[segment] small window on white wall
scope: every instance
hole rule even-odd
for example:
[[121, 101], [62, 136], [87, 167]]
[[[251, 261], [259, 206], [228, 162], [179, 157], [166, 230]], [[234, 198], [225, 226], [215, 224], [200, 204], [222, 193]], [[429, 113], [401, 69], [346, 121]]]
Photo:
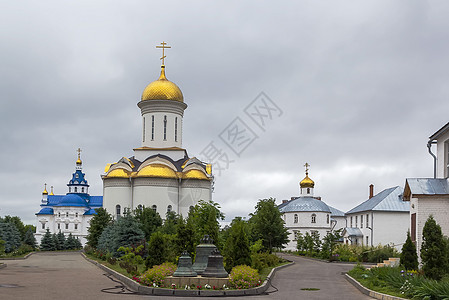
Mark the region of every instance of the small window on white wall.
[[74, 229], [77, 230], [78, 228], [78, 224], [74, 224]]
[[45, 223], [42, 223], [42, 229], [45, 229]]
[[157, 210], [157, 206], [156, 205], [152, 205], [152, 209], [156, 212]]
[[172, 206], [170, 205], [168, 205], [167, 210], [167, 212], [171, 212], [172, 210]]
[[361, 215], [360, 218], [360, 227], [363, 228], [363, 215]]
[[330, 217], [328, 213], [327, 215], [327, 223], [328, 225], [330, 221]]
[[65, 229], [69, 229], [69, 224], [67, 222], [65, 225]]
[[120, 205], [116, 205], [116, 215], [119, 216], [120, 216], [121, 212], [121, 206]]
[[311, 219], [311, 223], [316, 223], [316, 214], [312, 214]]
[[296, 213], [294, 216], [294, 223], [298, 223], [298, 216]]

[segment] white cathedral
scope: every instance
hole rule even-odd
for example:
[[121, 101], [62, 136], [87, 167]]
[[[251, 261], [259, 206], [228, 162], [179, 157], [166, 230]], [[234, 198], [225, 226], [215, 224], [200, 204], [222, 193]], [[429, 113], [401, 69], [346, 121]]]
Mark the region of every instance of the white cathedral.
[[140, 100], [137, 104], [141, 111], [142, 119], [142, 143], [140, 147], [134, 149], [134, 155], [128, 158], [124, 156], [115, 163], [106, 165], [105, 172], [101, 177], [103, 181], [103, 207], [116, 218], [123, 214], [127, 210], [133, 210], [142, 206], [150, 207], [159, 213], [163, 219], [169, 210], [186, 216], [190, 208], [197, 204], [199, 200], [209, 201], [212, 197], [213, 178], [211, 164], [206, 164], [195, 158], [189, 158], [186, 149], [182, 148], [182, 128], [184, 111], [187, 107], [182, 92], [177, 85], [166, 78], [164, 61], [165, 57], [164, 52], [165, 48], [170, 48], [161, 42], [163, 51], [161, 71], [159, 79], [150, 83], [144, 90]]

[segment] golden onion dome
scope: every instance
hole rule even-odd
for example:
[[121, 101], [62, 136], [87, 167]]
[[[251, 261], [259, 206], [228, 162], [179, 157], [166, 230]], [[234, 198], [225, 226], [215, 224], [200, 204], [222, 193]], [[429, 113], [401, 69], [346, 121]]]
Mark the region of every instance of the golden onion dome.
[[150, 83], [144, 90], [141, 99], [142, 101], [149, 100], [172, 100], [176, 101], [183, 102], [183, 95], [181, 91], [178, 86], [174, 83], [168, 80], [165, 75], [165, 67], [163, 64], [161, 67], [161, 73], [159, 79]]
[[308, 177], [308, 173], [306, 173], [306, 177], [300, 182], [300, 187], [303, 188], [314, 188], [314, 181]]
[[178, 178], [175, 171], [168, 167], [168, 166], [161, 164], [153, 164], [146, 166], [139, 171], [137, 172], [136, 177], [153, 177], [168, 178], [172, 178], [176, 179]]
[[54, 195], [53, 190], [53, 186], [51, 186], [51, 191], [49, 195]]
[[106, 176], [106, 178], [129, 178], [130, 176], [130, 172], [126, 170], [120, 168], [110, 171]]
[[43, 185], [45, 186], [44, 189], [45, 190], [41, 193], [44, 195], [48, 195], [48, 193], [46, 189], [47, 184]]
[[210, 180], [204, 173], [198, 170], [194, 169], [188, 171], [184, 173], [183, 174], [183, 179], [193, 179], [206, 180]]

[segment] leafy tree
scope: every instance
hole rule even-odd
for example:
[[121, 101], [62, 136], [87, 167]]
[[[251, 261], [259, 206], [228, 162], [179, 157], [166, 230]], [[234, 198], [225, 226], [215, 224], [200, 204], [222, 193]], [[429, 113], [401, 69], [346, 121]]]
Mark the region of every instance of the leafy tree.
[[219, 220], [224, 220], [224, 214], [220, 210], [219, 204], [212, 201], [208, 202], [201, 200], [193, 208], [189, 213], [187, 222], [190, 223], [195, 230], [195, 244], [198, 244], [205, 235], [209, 235], [217, 246], [220, 244], [218, 239], [220, 227]]
[[331, 258], [334, 251], [337, 245], [338, 241], [342, 236], [341, 235], [342, 229], [337, 230], [332, 232], [328, 232], [324, 238], [323, 237], [323, 241], [321, 249], [320, 256], [327, 259]]
[[29, 227], [25, 234], [25, 236], [23, 242], [25, 244], [31, 246], [34, 251], [37, 247], [37, 243], [33, 233], [33, 229]]
[[306, 232], [304, 236], [304, 249], [308, 255], [311, 255], [313, 252], [314, 246], [314, 242], [313, 238], [310, 234], [309, 232]]
[[252, 223], [253, 236], [253, 240], [262, 239], [264, 248], [264, 250], [271, 253], [273, 248], [283, 248], [284, 244], [288, 243], [288, 232], [284, 225], [284, 222], [281, 217], [281, 214], [275, 203], [275, 199], [270, 198], [268, 199], [259, 200], [255, 208], [256, 210], [254, 214], [251, 214], [250, 223]]
[[52, 251], [56, 250], [56, 249], [52, 235], [47, 227], [47, 230], [43, 237], [42, 237], [40, 245], [40, 249], [44, 251]]
[[311, 230], [311, 235], [313, 242], [313, 246], [312, 250], [314, 254], [318, 254], [320, 252], [321, 246], [321, 242], [320, 235], [318, 231], [313, 230], [312, 232]]
[[9, 253], [17, 249], [21, 244], [21, 239], [20, 234], [13, 222], [0, 222], [0, 239], [2, 239], [5, 243], [4, 245], [5, 249], [5, 253]]
[[151, 208], [143, 206], [141, 209], [136, 209], [134, 212], [135, 217], [139, 224], [140, 228], [144, 233], [145, 238], [147, 241], [151, 238], [152, 233], [162, 226], [162, 219], [158, 213], [154, 210]]
[[297, 245], [297, 250], [301, 252], [304, 251], [305, 251], [306, 248], [304, 236], [300, 231], [297, 231], [296, 235]]
[[90, 227], [88, 228], [87, 243], [90, 247], [96, 248], [98, 244], [98, 240], [100, 236], [103, 231], [112, 221], [112, 216], [107, 212], [105, 208], [99, 208], [95, 209], [96, 214], [94, 215], [90, 221]]
[[159, 265], [163, 263], [166, 259], [167, 245], [165, 240], [164, 239], [164, 234], [161, 232], [154, 232], [151, 236], [148, 245], [148, 256], [145, 262], [146, 268], [151, 268], [155, 265]]
[[251, 265], [251, 253], [250, 249], [249, 240], [245, 228], [247, 223], [238, 217], [233, 220], [229, 229], [229, 235], [227, 238], [224, 250], [225, 263], [228, 270], [231, 270], [234, 266], [241, 265]]
[[448, 251], [447, 246], [442, 234], [441, 227], [437, 224], [432, 215], [427, 219], [423, 229], [423, 241], [420, 252], [423, 265], [422, 269], [423, 269], [425, 276], [436, 280], [440, 280], [448, 271]]
[[417, 250], [415, 245], [412, 241], [410, 236], [410, 232], [408, 230], [406, 241], [403, 246], [402, 249], [400, 257], [400, 264], [404, 266], [406, 270], [417, 270], [418, 268], [418, 259]]

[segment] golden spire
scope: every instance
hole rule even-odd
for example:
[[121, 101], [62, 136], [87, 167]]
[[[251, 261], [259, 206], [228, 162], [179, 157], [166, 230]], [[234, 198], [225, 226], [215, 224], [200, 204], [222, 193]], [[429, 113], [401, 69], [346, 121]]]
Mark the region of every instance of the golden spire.
[[[162, 61], [162, 65], [164, 68], [165, 64], [165, 57], [166, 59], [165, 53], [165, 49], [167, 48], [171, 48], [171, 46], [167, 46], [166, 47], [167, 43], [166, 44], [164, 40], [161, 44], [163, 46], [156, 46], [156, 48], [161, 48], [162, 50], [162, 57], [160, 58]], [[162, 74], [161, 75], [162, 77]]]
[[51, 191], [49, 195], [54, 195], [53, 190], [53, 186], [51, 186]]
[[76, 150], [78, 153], [78, 158], [76, 162], [77, 165], [81, 165], [82, 163], [81, 159], [80, 158], [80, 154], [82, 150], [79, 148]]
[[41, 193], [44, 195], [48, 195], [48, 193], [46, 189], [47, 184], [45, 182], [44, 187], [44, 191]]

